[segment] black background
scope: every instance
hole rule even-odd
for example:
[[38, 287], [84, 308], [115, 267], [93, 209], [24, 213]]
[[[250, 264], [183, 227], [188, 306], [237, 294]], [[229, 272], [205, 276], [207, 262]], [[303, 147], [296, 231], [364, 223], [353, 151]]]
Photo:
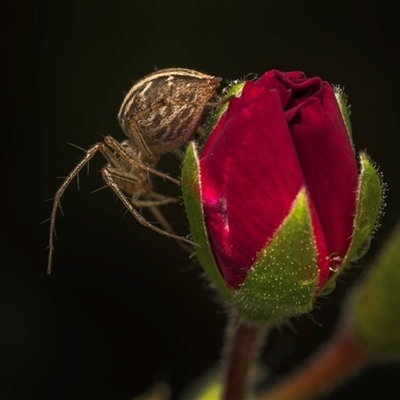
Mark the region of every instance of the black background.
[[[398, 205], [400, 201], [398, 160], [400, 43], [398, 37], [397, 2], [346, 1], [342, 2], [267, 1], [263, 2], [203, 1], [172, 2], [168, 1], [91, 2], [87, 1], [2, 1], [1, 6], [1, 193], [1, 348], [0, 399], [130, 399], [161, 379], [170, 383], [174, 399], [197, 377], [218, 361], [226, 317], [201, 278], [201, 271], [174, 242], [141, 226], [129, 215], [124, 216], [123, 207], [108, 190], [90, 193], [103, 185], [99, 171], [104, 163], [100, 156], [90, 164], [90, 175], [81, 172], [79, 192], [75, 183], [69, 188], [62, 201], [65, 218], [58, 216], [56, 249], [53, 276], [46, 276], [48, 223], [40, 224], [49, 217], [52, 197], [61, 181], [55, 178], [67, 174], [83, 154], [69, 143], [85, 148], [109, 134], [122, 141], [123, 135], [117, 124], [116, 115], [124, 95], [134, 81], [155, 69], [176, 66], [197, 69], [229, 80], [275, 68], [285, 71], [302, 70], [309, 76], [317, 75], [330, 82], [343, 85], [351, 103], [354, 138], [358, 150], [366, 149], [380, 167], [389, 186], [386, 214], [370, 253], [361, 264], [366, 270], [399, 217]], [[292, 327], [273, 333], [263, 353], [262, 362], [270, 367], [272, 381], [291, 369], [330, 335], [346, 290], [364, 273], [356, 268], [327, 301], [323, 300], [312, 316], [322, 327], [305, 316], [294, 321]], [[400, 399], [399, 367], [393, 364], [371, 368], [330, 395], [329, 399]], [[169, 206], [164, 213], [179, 232], [188, 233], [184, 215], [180, 206]], [[160, 166], [176, 176], [180, 165], [168, 155]], [[178, 189], [167, 184], [162, 193], [179, 194]]]

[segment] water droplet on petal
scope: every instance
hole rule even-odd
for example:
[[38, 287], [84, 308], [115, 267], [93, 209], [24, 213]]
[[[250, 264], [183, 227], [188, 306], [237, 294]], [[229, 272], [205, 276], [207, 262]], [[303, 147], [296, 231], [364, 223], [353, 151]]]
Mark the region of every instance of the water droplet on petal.
[[343, 260], [341, 256], [336, 252], [333, 253], [332, 253], [328, 256], [329, 262], [329, 270], [332, 272], [338, 272]]

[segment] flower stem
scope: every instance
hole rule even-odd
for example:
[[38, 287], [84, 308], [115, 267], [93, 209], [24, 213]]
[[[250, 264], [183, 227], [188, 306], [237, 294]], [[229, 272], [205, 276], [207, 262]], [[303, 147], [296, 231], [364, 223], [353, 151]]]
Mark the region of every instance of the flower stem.
[[233, 316], [229, 324], [227, 331], [227, 345], [225, 351], [225, 367], [224, 386], [222, 400], [244, 400], [248, 393], [251, 382], [251, 374], [253, 365], [261, 345], [266, 329], [266, 325], [256, 324], [249, 325], [237, 316]]
[[259, 400], [285, 400], [289, 399], [304, 400], [311, 400], [322, 394], [326, 394], [343, 382], [348, 379], [367, 366], [372, 361], [366, 350], [355, 338], [350, 330], [342, 329], [328, 346], [322, 350], [302, 368], [274, 387], [264, 395], [259, 397]]

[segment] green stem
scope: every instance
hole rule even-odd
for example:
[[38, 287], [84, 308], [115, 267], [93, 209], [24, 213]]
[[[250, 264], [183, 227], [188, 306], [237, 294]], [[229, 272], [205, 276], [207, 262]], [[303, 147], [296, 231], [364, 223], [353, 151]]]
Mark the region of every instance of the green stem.
[[232, 317], [227, 330], [227, 345], [225, 351], [225, 369], [224, 384], [222, 400], [244, 400], [248, 394], [252, 379], [252, 369], [262, 343], [262, 339], [266, 330], [266, 326], [258, 324], [248, 324], [238, 317]]
[[264, 395], [259, 397], [259, 400], [286, 400], [290, 399], [303, 400], [310, 400], [316, 398], [322, 394], [326, 394], [346, 380], [350, 378], [369, 364], [371, 360], [364, 347], [356, 339], [350, 330], [342, 329], [327, 347], [316, 354], [317, 355], [299, 370], [274, 387]]

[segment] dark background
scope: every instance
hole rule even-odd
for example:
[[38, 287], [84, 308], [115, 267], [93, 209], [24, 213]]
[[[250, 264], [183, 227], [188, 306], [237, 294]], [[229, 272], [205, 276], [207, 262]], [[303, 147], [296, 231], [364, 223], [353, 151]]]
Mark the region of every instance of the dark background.
[[[81, 173], [79, 192], [75, 183], [67, 190], [62, 202], [65, 218], [59, 214], [53, 276], [46, 276], [46, 265], [49, 224], [41, 222], [49, 218], [52, 198], [61, 181], [56, 176], [65, 176], [82, 156], [82, 152], [67, 142], [86, 148], [108, 134], [122, 141], [123, 135], [117, 124], [116, 115], [125, 93], [135, 81], [155, 69], [176, 66], [197, 69], [229, 80], [275, 68], [285, 71], [302, 69], [309, 76], [318, 75], [330, 82], [343, 85], [351, 103], [354, 140], [359, 150], [366, 149], [380, 167], [389, 186], [385, 217], [369, 254], [361, 264], [366, 270], [399, 217], [398, 205], [400, 201], [398, 144], [400, 103], [399, 96], [400, 45], [398, 37], [397, 2], [348, 1], [342, 2], [267, 1], [263, 2], [203, 1], [90, 2], [86, 1], [2, 1], [1, 6], [1, 203], [1, 352], [0, 399], [130, 399], [161, 379], [171, 384], [173, 398], [177, 398], [191, 381], [218, 362], [225, 317], [201, 278], [201, 271], [174, 242], [139, 225], [123, 208], [109, 189], [90, 193], [103, 185], [99, 171], [105, 162], [100, 156], [90, 164], [91, 174]], [[271, 368], [270, 383], [291, 369], [331, 334], [344, 293], [364, 272], [356, 268], [312, 317], [321, 325], [304, 316], [293, 322], [293, 327], [273, 333], [263, 354], [262, 362]], [[328, 399], [400, 398], [398, 365], [385, 365], [370, 369], [335, 392]], [[187, 227], [182, 207], [169, 206], [164, 213], [180, 233], [187, 234]], [[177, 176], [180, 165], [168, 155], [159, 167]], [[178, 189], [167, 184], [162, 193], [179, 194]]]

